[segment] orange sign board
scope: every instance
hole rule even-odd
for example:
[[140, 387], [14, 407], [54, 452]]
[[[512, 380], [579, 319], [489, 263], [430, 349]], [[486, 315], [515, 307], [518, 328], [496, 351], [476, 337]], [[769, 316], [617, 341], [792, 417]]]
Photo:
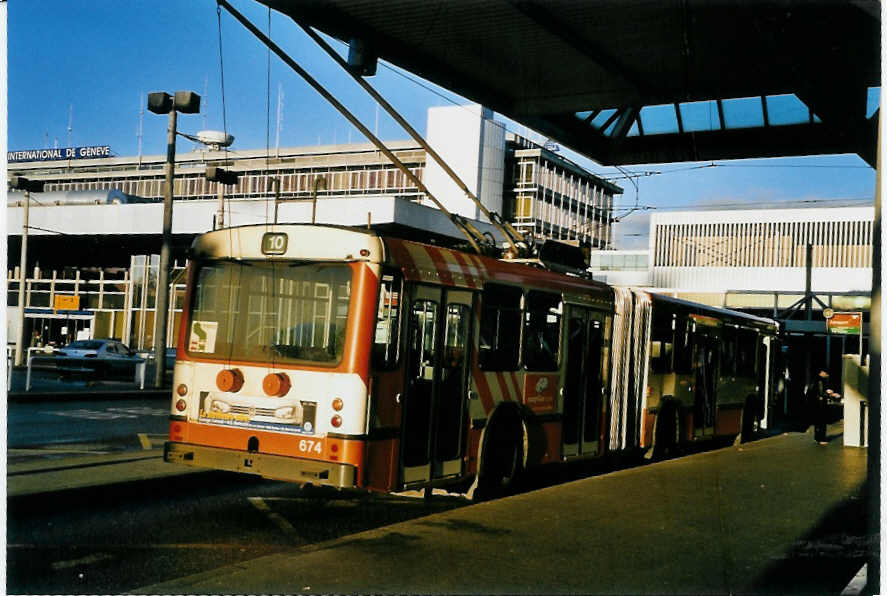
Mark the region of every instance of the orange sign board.
[[79, 310], [79, 303], [80, 297], [72, 295], [61, 295], [57, 294], [54, 296], [53, 307], [56, 310]]
[[827, 320], [827, 327], [830, 333], [835, 334], [860, 334], [862, 326], [862, 312], [836, 312], [831, 318]]

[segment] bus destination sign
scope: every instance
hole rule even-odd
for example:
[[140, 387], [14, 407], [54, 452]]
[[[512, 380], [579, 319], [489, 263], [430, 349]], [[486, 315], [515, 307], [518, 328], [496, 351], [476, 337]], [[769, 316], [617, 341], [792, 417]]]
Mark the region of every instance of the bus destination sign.
[[268, 255], [280, 255], [285, 254], [287, 250], [288, 238], [285, 233], [280, 233], [268, 232], [262, 235], [262, 242], [261, 249], [263, 254]]

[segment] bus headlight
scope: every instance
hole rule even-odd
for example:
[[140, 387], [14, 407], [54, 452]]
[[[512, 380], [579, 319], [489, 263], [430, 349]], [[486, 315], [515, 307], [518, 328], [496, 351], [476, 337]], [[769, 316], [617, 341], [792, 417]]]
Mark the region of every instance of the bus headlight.
[[290, 419], [294, 418], [295, 414], [295, 408], [292, 406], [284, 406], [286, 407], [277, 408], [274, 412], [275, 418], [286, 419]]
[[230, 404], [222, 400], [214, 399], [211, 403], [209, 408], [211, 412], [215, 412], [228, 413], [231, 408]]

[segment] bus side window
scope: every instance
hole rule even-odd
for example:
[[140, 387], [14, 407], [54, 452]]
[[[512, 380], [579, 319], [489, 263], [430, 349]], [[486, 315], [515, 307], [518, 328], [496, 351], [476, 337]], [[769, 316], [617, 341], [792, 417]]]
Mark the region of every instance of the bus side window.
[[527, 295], [524, 334], [524, 364], [528, 370], [549, 371], [558, 369], [558, 350], [560, 339], [560, 323], [563, 311], [562, 301], [558, 294], [535, 291], [529, 291]]
[[675, 329], [674, 368], [675, 372], [686, 374], [692, 372], [693, 368], [693, 341], [692, 322], [688, 320], [675, 319]]
[[756, 371], [756, 363], [758, 340], [757, 332], [745, 329], [739, 329], [737, 340], [737, 375], [754, 378]]
[[402, 277], [399, 272], [383, 273], [380, 284], [376, 325], [372, 350], [373, 365], [379, 369], [390, 369], [396, 367], [399, 358], [400, 316], [400, 305], [403, 287]]
[[738, 333], [736, 329], [732, 327], [724, 326], [721, 336], [721, 348], [723, 356], [721, 360], [721, 364], [722, 374], [726, 376], [735, 376], [737, 373], [737, 367], [739, 355], [737, 352], [737, 337]]
[[519, 288], [494, 284], [486, 284], [483, 291], [478, 358], [479, 368], [486, 370], [516, 370], [518, 366], [520, 339], [522, 290]]
[[651, 333], [650, 356], [650, 367], [652, 372], [658, 374], [663, 374], [672, 371], [673, 345], [673, 334], [671, 328], [657, 322], [654, 322]]
[[672, 343], [668, 341], [663, 341], [655, 340], [651, 342], [651, 353], [650, 357], [651, 365], [651, 372], [658, 374], [662, 374], [670, 372], [671, 366], [671, 360], [673, 352]]

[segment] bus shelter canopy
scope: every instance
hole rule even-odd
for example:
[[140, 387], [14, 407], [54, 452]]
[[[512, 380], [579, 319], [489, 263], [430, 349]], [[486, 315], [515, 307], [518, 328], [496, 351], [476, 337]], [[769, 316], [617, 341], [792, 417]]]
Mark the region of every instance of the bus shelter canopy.
[[870, 0], [801, 1], [689, 0], [583, 1], [481, 0], [419, 2], [415, 0], [257, 0], [294, 19], [503, 114], [605, 165], [844, 153], [856, 153], [872, 165], [875, 161], [878, 88], [880, 84], [880, 4]]

